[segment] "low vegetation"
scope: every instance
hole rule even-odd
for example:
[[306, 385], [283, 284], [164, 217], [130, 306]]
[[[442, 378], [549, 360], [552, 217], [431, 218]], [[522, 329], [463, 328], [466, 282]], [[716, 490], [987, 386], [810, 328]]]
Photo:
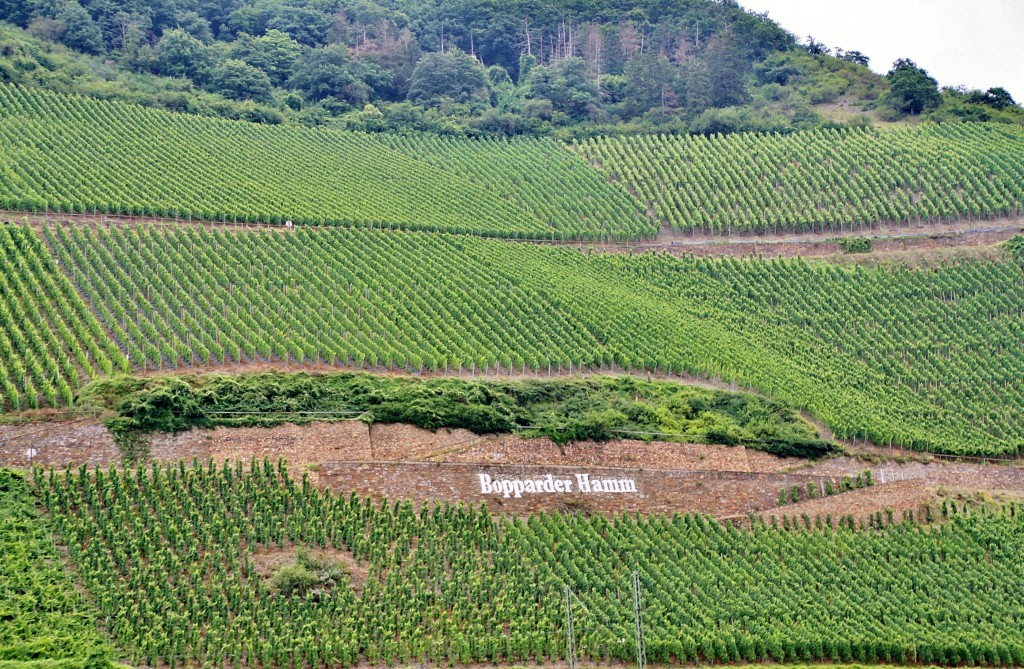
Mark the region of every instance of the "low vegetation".
[[631, 377], [508, 381], [426, 380], [345, 373], [323, 374], [267, 374], [117, 378], [95, 382], [82, 391], [83, 402], [118, 411], [109, 425], [122, 440], [140, 432], [184, 430], [193, 427], [272, 425], [355, 418], [370, 422], [410, 424], [429, 429], [464, 428], [480, 434], [518, 432], [528, 436], [546, 436], [558, 443], [619, 438], [742, 445], [779, 455], [815, 458], [833, 452], [836, 448], [819, 437], [815, 428], [784, 403], [747, 394], [703, 389], [670, 382], [644, 382]]
[[19, 473], [0, 467], [0, 666], [4, 669], [102, 669], [110, 667], [111, 649], [98, 630], [95, 609], [76, 589], [56, 549], [50, 526], [41, 516], [29, 482]]

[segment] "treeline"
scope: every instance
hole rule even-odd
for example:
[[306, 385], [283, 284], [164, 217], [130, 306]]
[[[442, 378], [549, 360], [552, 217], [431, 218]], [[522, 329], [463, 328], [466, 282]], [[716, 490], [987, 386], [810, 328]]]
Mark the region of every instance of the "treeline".
[[[212, 106], [226, 116], [264, 122], [336, 123], [366, 131], [421, 130], [450, 134], [560, 134], [565, 136], [662, 130], [712, 133], [747, 130], [786, 131], [829, 124], [813, 106], [843, 98], [866, 109], [881, 105], [889, 116], [942, 111], [943, 117], [973, 120], [1024, 120], [1006, 90], [941, 92], [920, 67], [883, 78], [867, 70], [867, 58], [858, 51], [831, 50], [812, 39], [805, 45], [766, 16], [745, 12], [735, 1], [590, 0], [430, 1], [388, 0], [191, 0], [187, 2], [124, 0], [30, 0], [0, 3], [0, 18], [26, 29], [35, 38], [97, 56], [127, 72], [187, 81], [189, 88], [166, 92], [157, 103], [180, 111], [209, 113]], [[33, 60], [12, 56], [12, 67], [0, 66], [0, 78], [22, 82]], [[248, 105], [244, 108], [202, 99], [208, 93]], [[126, 87], [152, 88], [154, 84], [125, 80]], [[855, 125], [871, 122], [861, 114], [846, 121]]]

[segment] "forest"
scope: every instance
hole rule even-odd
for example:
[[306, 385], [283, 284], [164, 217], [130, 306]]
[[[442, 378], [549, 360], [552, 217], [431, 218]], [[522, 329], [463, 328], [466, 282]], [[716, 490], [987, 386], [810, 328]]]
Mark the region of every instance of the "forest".
[[[748, 12], [733, 0], [514, 0], [508, 2], [453, 0], [184, 0], [0, 0], [0, 19], [21, 29], [0, 27], [0, 80], [129, 100], [179, 111], [272, 123], [326, 124], [372, 132], [417, 130], [456, 135], [555, 135], [564, 139], [661, 131], [711, 134], [744, 131], [786, 132], [819, 127], [862, 126], [924, 116], [936, 120], [1024, 122], [1024, 113], [1005, 89], [940, 89], [934, 78], [908, 58], [900, 59], [884, 77], [868, 70], [869, 59], [857, 49], [827, 46], [810, 37], [798, 39], [765, 15]], [[831, 104], [849, 111], [840, 117], [825, 111]]]

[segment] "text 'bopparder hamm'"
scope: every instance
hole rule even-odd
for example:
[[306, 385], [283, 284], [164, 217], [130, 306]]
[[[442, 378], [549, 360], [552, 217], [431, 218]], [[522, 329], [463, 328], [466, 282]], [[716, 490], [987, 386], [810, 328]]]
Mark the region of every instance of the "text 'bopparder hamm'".
[[495, 480], [488, 474], [478, 473], [481, 494], [499, 494], [506, 498], [520, 498], [525, 494], [570, 494], [576, 491], [583, 494], [600, 493], [638, 493], [634, 479], [603, 478], [593, 477], [588, 473], [575, 474], [574, 478], [556, 478], [550, 474], [540, 478], [510, 479]]

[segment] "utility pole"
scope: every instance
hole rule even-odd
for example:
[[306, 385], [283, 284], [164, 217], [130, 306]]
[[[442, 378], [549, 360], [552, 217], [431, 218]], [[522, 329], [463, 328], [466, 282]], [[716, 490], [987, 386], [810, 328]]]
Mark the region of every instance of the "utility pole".
[[643, 633], [642, 612], [642, 605], [639, 576], [638, 572], [634, 571], [632, 575], [635, 625], [636, 646], [637, 656], [637, 669], [646, 669], [646, 652]]
[[566, 615], [566, 661], [568, 669], [577, 669], [578, 664], [575, 640], [574, 621], [572, 607], [572, 593], [570, 587], [566, 584], [565, 591]]

